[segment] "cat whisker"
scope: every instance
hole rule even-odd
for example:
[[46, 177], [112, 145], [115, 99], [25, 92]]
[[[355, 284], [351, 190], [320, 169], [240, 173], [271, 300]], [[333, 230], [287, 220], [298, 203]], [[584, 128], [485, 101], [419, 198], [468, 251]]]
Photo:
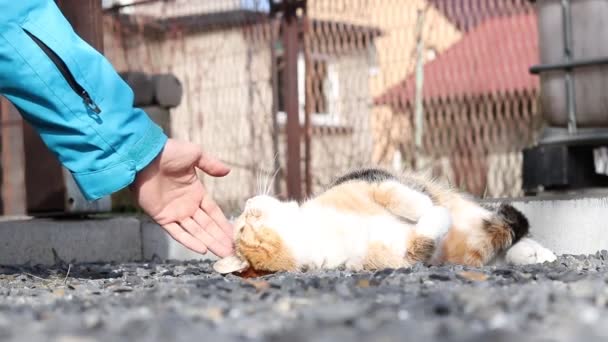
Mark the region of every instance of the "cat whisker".
[[275, 181], [277, 175], [280, 170], [280, 168], [278, 168], [272, 175], [269, 180], [269, 182], [266, 188], [265, 195], [266, 195], [270, 194], [271, 188]]
[[269, 185], [271, 181], [271, 177], [270, 174], [266, 174], [264, 185], [264, 190], [263, 194], [266, 195], [270, 194], [269, 193]]
[[262, 176], [260, 170], [256, 170], [256, 194], [260, 194], [262, 190]]

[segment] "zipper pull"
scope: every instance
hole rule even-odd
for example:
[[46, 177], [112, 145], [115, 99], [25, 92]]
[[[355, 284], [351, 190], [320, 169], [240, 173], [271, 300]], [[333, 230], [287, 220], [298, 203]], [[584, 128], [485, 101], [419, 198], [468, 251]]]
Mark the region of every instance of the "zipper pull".
[[84, 90], [83, 90], [81, 94], [81, 98], [82, 97], [85, 104], [92, 110], [97, 114], [101, 114], [101, 110], [95, 102], [91, 99], [89, 94]]

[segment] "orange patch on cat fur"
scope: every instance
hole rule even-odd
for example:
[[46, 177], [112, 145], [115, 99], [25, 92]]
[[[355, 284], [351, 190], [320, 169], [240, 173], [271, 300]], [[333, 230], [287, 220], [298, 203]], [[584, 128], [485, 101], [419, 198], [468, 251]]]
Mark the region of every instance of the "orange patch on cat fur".
[[502, 222], [484, 221], [484, 227], [485, 231], [490, 235], [490, 239], [491, 243], [495, 250], [501, 250], [509, 247], [512, 243], [512, 230], [503, 223]]
[[435, 241], [428, 237], [418, 235], [413, 237], [409, 244], [407, 248], [407, 253], [406, 260], [409, 265], [412, 265], [418, 262], [421, 262], [425, 263], [429, 262], [435, 250]]
[[366, 270], [375, 270], [381, 268], [397, 268], [410, 266], [404, 259], [404, 258], [394, 253], [385, 245], [381, 243], [377, 242], [369, 243], [367, 254], [363, 262], [363, 268]]
[[263, 271], [268, 271], [272, 272], [281, 271], [292, 271], [296, 269], [296, 262], [290, 251], [286, 248], [281, 238], [275, 231], [263, 227], [259, 229], [255, 230], [247, 224], [243, 229], [242, 233], [236, 243], [236, 247], [237, 253], [247, 260], [250, 264], [252, 268], [258, 272]]
[[468, 250], [469, 252], [468, 240], [467, 242], [468, 237], [466, 233], [454, 228], [453, 228], [448, 231], [443, 244], [442, 255], [441, 263], [460, 264], [465, 264], [465, 260]]
[[271, 274], [274, 272], [255, 270], [254, 268], [250, 267], [243, 271], [239, 272], [236, 273], [236, 275], [242, 278], [248, 279], [251, 278], [256, 278], [267, 275]]
[[[465, 232], [461, 230], [452, 228], [445, 237], [442, 250], [442, 262], [453, 264], [459, 264], [477, 267], [482, 266], [491, 260], [502, 248], [495, 248], [493, 243], [505, 243], [503, 229], [498, 229], [486, 230], [487, 225], [482, 228], [477, 228], [475, 234], [479, 234], [484, 238], [476, 238], [472, 237], [471, 233]], [[510, 234], [508, 242], [510, 245]]]
[[380, 205], [373, 200], [373, 188], [369, 183], [355, 181], [357, 182], [348, 182], [337, 186], [328, 190], [316, 198], [314, 202], [342, 211], [346, 211], [353, 212], [364, 215], [379, 215], [386, 214], [386, 210]]

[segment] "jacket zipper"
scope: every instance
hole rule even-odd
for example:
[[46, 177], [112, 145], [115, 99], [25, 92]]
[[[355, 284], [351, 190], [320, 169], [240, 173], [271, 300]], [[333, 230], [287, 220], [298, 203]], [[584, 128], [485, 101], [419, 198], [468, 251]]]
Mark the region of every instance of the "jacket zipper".
[[83, 100], [86, 106], [97, 114], [101, 114], [101, 110], [95, 102], [91, 98], [87, 91], [77, 82], [71, 73], [62, 59], [52, 50], [45, 44], [40, 40], [29, 32], [25, 31], [28, 35], [42, 50], [51, 60], [53, 62], [69, 85]]

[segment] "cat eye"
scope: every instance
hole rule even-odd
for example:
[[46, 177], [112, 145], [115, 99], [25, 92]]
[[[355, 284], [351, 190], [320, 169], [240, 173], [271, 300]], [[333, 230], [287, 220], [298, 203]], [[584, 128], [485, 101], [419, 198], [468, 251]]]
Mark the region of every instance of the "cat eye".
[[247, 217], [254, 218], [259, 218], [263, 215], [262, 214], [260, 210], [250, 209], [247, 213]]

